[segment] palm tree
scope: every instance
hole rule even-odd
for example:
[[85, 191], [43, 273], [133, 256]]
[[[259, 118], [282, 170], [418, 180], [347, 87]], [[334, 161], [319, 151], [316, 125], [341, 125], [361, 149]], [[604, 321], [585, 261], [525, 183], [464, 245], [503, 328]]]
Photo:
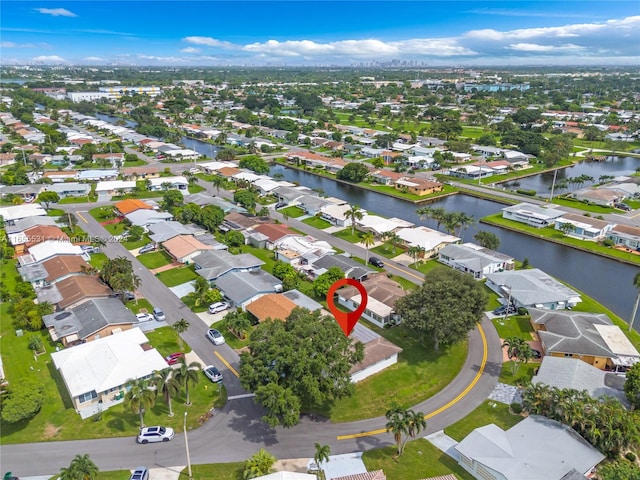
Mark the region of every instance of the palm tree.
[[211, 182], [216, 189], [218, 195], [220, 195], [220, 188], [224, 185], [225, 179], [219, 175], [215, 175], [211, 180]]
[[352, 237], [355, 233], [355, 226], [356, 220], [359, 220], [363, 218], [363, 214], [362, 211], [358, 205], [352, 205], [349, 210], [345, 212], [345, 218], [351, 220]]
[[127, 390], [124, 400], [126, 405], [135, 413], [137, 412], [140, 417], [140, 428], [144, 427], [144, 418], [143, 420], [144, 411], [151, 408], [155, 405], [155, 393], [151, 388], [149, 381], [145, 379], [131, 380], [126, 386]]
[[178, 383], [185, 386], [186, 400], [185, 404], [189, 406], [191, 405], [189, 393], [189, 383], [197, 384], [200, 378], [198, 374], [201, 365], [197, 362], [193, 362], [187, 365], [185, 357], [182, 357], [179, 368], [174, 370], [174, 376]]
[[325, 476], [324, 471], [322, 467], [322, 464], [331, 460], [329, 459], [330, 453], [330, 445], [322, 445], [319, 443], [315, 443], [315, 448], [316, 450], [314, 456], [314, 461], [318, 467], [320, 473], [319, 477], [324, 480]]
[[[194, 304], [196, 307], [200, 306], [205, 299], [208, 292], [210, 288], [209, 282], [203, 277], [199, 276], [199, 277], [195, 279], [193, 283], [194, 285], [194, 289], [195, 299]], [[174, 328], [175, 330], [175, 323]]]
[[530, 346], [521, 338], [513, 336], [507, 338], [503, 340], [502, 348], [507, 347], [507, 354], [509, 358], [513, 360], [512, 375], [516, 373], [518, 366], [518, 361], [520, 357], [520, 352]]
[[245, 480], [251, 479], [267, 475], [276, 471], [273, 466], [276, 461], [276, 458], [264, 449], [260, 449], [259, 451], [247, 460], [243, 476]]
[[76, 455], [72, 461], [69, 468], [73, 473], [73, 478], [80, 480], [95, 480], [98, 476], [99, 469], [91, 460], [88, 453], [82, 455]]
[[412, 410], [409, 410], [405, 412], [408, 422], [407, 433], [408, 437], [405, 441], [402, 447], [402, 451], [404, 451], [405, 446], [410, 437], [413, 441], [420, 432], [426, 429], [427, 422], [422, 412], [416, 412]]
[[397, 233], [393, 232], [392, 231], [388, 237], [389, 244], [390, 242], [393, 248], [393, 249], [392, 253], [395, 254], [396, 250], [396, 249], [402, 242], [402, 240]]
[[184, 346], [183, 341], [181, 335], [186, 332], [189, 328], [190, 327], [190, 323], [186, 320], [182, 318], [181, 319], [172, 325], [173, 330], [177, 333], [179, 337], [179, 341], [181, 346], [181, 350], [184, 350]]
[[174, 416], [172, 409], [171, 397], [177, 395], [180, 391], [180, 385], [174, 376], [172, 368], [166, 368], [156, 372], [153, 381], [156, 387], [156, 391], [163, 394], [165, 402], [169, 409], [169, 416], [172, 417]]
[[640, 271], [634, 277], [633, 281], [633, 285], [638, 289], [638, 294], [636, 298], [629, 324], [629, 331], [631, 331], [638, 309], [640, 302]]
[[407, 252], [414, 260], [414, 263], [417, 264], [418, 262], [418, 257], [425, 252], [425, 248], [421, 246], [417, 245], [410, 246]]
[[442, 224], [448, 213], [444, 208], [440, 207], [424, 207], [417, 209], [416, 214], [418, 214], [421, 220], [428, 219], [434, 220], [436, 223], [436, 229], [440, 230], [439, 229], [441, 224]]
[[409, 428], [409, 423], [406, 415], [406, 411], [398, 406], [393, 406], [386, 412], [385, 416], [388, 420], [386, 424], [386, 430], [393, 434], [396, 443], [398, 456], [402, 454], [402, 441], [403, 435], [408, 434]]
[[368, 261], [369, 255], [369, 249], [375, 242], [375, 238], [373, 233], [371, 232], [367, 232], [362, 235], [360, 243], [366, 248], [366, 254], [365, 263], [369, 262]]

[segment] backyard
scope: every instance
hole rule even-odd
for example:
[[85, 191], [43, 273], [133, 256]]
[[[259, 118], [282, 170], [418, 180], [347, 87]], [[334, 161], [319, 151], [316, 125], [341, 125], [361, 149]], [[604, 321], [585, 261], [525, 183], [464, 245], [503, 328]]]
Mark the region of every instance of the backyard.
[[521, 421], [524, 417], [514, 414], [509, 411], [509, 406], [496, 401], [487, 400], [468, 415], [457, 422], [445, 428], [445, 433], [456, 440], [461, 441], [476, 428], [484, 426], [492, 423], [505, 430], [510, 428]]
[[190, 265], [175, 268], [158, 273], [156, 277], [168, 287], [173, 287], [194, 280], [199, 276], [195, 272], [194, 265]]
[[144, 254], [137, 256], [137, 260], [149, 269], [154, 269], [170, 264], [173, 260], [167, 252], [162, 250], [163, 251], [158, 251]]

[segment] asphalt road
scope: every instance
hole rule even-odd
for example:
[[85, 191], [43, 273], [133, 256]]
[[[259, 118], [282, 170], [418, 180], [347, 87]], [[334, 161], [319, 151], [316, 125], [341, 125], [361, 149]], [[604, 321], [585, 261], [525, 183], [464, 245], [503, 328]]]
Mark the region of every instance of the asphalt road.
[[[338, 424], [327, 421], [313, 421], [304, 416], [300, 425], [290, 429], [272, 429], [260, 420], [263, 410], [250, 398], [230, 399], [226, 406], [202, 427], [188, 433], [192, 464], [245, 460], [263, 446], [279, 458], [312, 457], [315, 450], [314, 442], [330, 445], [333, 454], [364, 450], [392, 444], [392, 436], [384, 431], [385, 417]], [[68, 464], [77, 453], [88, 453], [101, 470], [130, 469], [139, 465], [156, 466], [186, 465], [184, 435], [180, 434], [168, 444], [136, 445], [133, 437], [10, 445], [2, 445], [2, 468], [22, 476], [52, 474]], [[477, 329], [470, 333], [468, 357], [460, 373], [453, 382], [435, 396], [414, 407], [428, 416], [428, 433], [439, 430], [465, 416], [483, 402], [496, 385], [501, 365], [501, 352], [499, 339], [490, 321], [484, 320], [482, 333]], [[184, 317], [191, 326], [182, 336], [205, 363], [215, 365], [223, 372], [229, 396], [246, 394], [238, 380], [213, 353], [218, 353], [237, 370], [239, 361], [237, 353], [226, 345], [214, 346], [205, 338], [206, 325], [161, 282], [118, 242], [109, 242], [102, 249], [108, 257], [125, 256], [131, 260], [135, 273], [143, 280], [138, 291], [154, 305], [163, 309], [170, 325]], [[87, 211], [98, 204], [84, 205], [64, 205], [66, 210], [79, 214], [79, 225], [90, 235], [108, 238], [109, 234]], [[365, 256], [363, 248], [317, 230], [301, 222], [289, 219], [291, 225], [360, 257]], [[422, 275], [389, 261], [386, 268], [419, 283]], [[376, 434], [367, 434], [373, 431], [380, 431]], [[365, 432], [364, 436], [352, 436]], [[338, 439], [341, 435], [349, 438]]]

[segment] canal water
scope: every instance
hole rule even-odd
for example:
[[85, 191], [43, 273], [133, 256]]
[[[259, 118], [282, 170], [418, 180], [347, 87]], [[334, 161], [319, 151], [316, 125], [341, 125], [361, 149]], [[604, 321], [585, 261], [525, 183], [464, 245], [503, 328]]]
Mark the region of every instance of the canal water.
[[183, 136], [181, 140], [185, 148], [193, 150], [214, 160], [220, 148], [207, 142], [205, 142], [195, 139], [189, 137]]
[[125, 126], [128, 128], [134, 128], [137, 126], [137, 122], [130, 120], [111, 115], [100, 113], [96, 113], [94, 117], [100, 120], [114, 124], [118, 124], [123, 121], [126, 123], [122, 126]]
[[[640, 158], [628, 157], [607, 157], [605, 161], [598, 162], [594, 161], [584, 161], [578, 164], [557, 171], [556, 187], [567, 179], [579, 177], [585, 175], [593, 178], [595, 183], [598, 183], [600, 176], [606, 175], [612, 177], [632, 175], [640, 165]], [[518, 189], [535, 190], [539, 196], [548, 197], [553, 183], [554, 172], [548, 172], [529, 177], [522, 178], [514, 182], [509, 182], [500, 184], [508, 189], [514, 190]], [[571, 191], [590, 186], [593, 182], [586, 182], [581, 186], [574, 184], [568, 184], [568, 188], [560, 190], [556, 188], [554, 195], [570, 193]]]
[[[463, 241], [473, 241], [473, 235], [479, 230], [489, 231], [496, 234], [500, 240], [499, 250], [521, 261], [526, 257], [532, 265], [572, 285], [603, 304], [628, 321], [637, 292], [632, 283], [639, 268], [559, 245], [525, 235], [478, 223], [461, 233]], [[334, 196], [360, 206], [370, 212], [379, 214], [386, 217], [399, 217], [420, 225], [436, 228], [435, 222], [428, 220], [422, 221], [415, 212], [417, 208], [410, 203], [353, 186], [340, 183], [302, 171], [275, 165], [271, 169], [270, 175], [282, 174], [285, 180], [315, 189], [328, 196]], [[495, 202], [459, 194], [447, 197], [430, 205], [444, 208], [449, 211], [463, 211], [477, 219], [499, 212], [504, 205]], [[640, 323], [636, 321], [636, 329], [640, 328]]]

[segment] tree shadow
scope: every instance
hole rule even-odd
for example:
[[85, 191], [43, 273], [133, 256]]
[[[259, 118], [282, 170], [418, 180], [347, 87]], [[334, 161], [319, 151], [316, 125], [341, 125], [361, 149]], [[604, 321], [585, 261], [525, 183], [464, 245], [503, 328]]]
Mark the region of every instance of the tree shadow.
[[247, 441], [254, 443], [258, 443], [267, 446], [273, 445], [278, 443], [276, 431], [261, 419], [266, 414], [266, 410], [255, 402], [252, 398], [229, 401], [222, 411], [232, 416], [229, 425], [233, 430], [243, 432], [243, 438]]

